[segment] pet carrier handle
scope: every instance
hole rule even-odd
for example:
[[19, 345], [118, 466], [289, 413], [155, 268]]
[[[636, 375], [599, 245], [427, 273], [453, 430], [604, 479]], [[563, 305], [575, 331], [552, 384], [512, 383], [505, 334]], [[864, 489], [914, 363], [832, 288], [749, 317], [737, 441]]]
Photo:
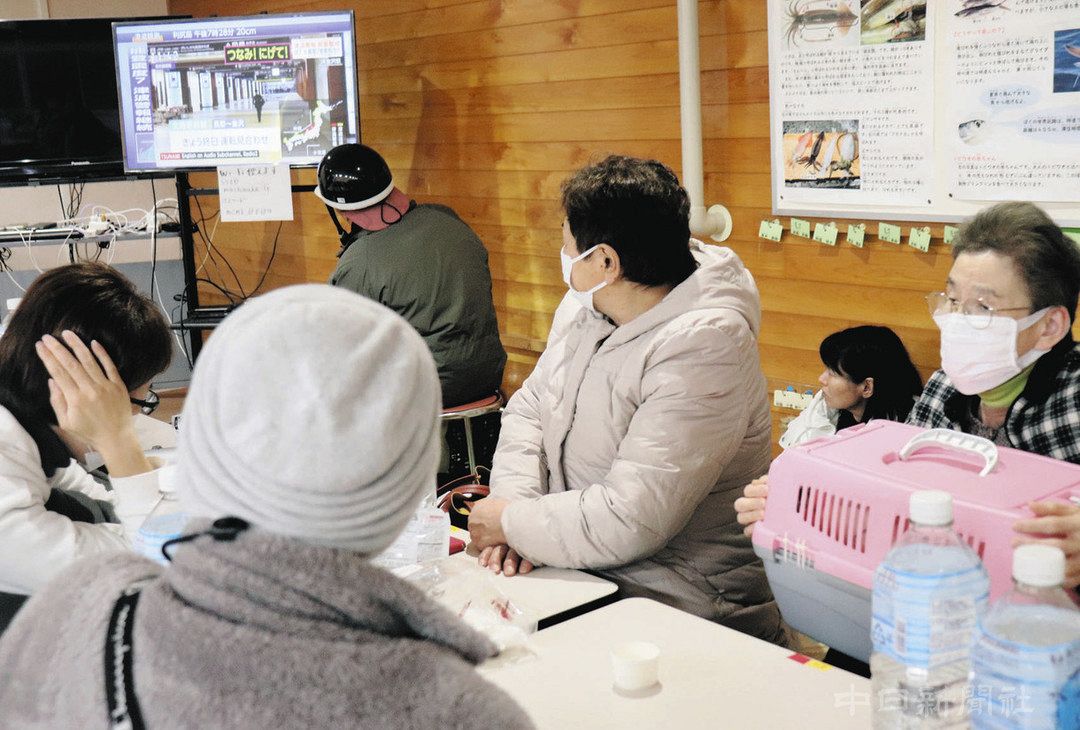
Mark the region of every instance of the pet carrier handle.
[[928, 430], [913, 437], [902, 447], [899, 453], [899, 459], [904, 460], [923, 447], [931, 445], [948, 447], [982, 456], [986, 462], [979, 475], [984, 477], [991, 472], [998, 461], [998, 449], [992, 441], [984, 438], [944, 428], [937, 428]]

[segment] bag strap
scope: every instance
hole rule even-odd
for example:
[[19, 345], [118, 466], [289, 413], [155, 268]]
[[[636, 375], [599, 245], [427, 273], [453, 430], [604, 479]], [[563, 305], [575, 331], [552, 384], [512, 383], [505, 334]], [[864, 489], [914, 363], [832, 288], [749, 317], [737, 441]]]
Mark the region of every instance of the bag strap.
[[133, 626], [134, 614], [144, 582], [126, 588], [114, 606], [108, 623], [104, 656], [105, 682], [109, 727], [113, 730], [141, 730], [145, 728], [134, 686], [133, 667]]

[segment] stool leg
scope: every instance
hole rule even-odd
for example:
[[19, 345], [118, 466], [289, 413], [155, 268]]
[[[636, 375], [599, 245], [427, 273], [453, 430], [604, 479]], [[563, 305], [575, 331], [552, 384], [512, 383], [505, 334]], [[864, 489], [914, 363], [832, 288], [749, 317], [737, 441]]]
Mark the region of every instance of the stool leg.
[[471, 429], [471, 419], [467, 417], [463, 419], [466, 438], [467, 452], [468, 462], [470, 470], [470, 474], [474, 475], [477, 473], [477, 469], [474, 451], [473, 439]]

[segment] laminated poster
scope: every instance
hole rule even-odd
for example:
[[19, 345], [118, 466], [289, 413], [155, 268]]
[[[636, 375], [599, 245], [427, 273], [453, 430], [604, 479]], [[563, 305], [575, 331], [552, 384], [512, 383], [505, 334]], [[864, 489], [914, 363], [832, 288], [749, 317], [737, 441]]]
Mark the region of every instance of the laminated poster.
[[857, 206], [878, 205], [929, 206], [933, 189], [933, 112], [934, 84], [933, 49], [934, 18], [922, 0], [768, 0], [772, 111], [773, 183], [779, 208], [796, 203], [830, 203]]
[[947, 193], [956, 200], [1027, 200], [1069, 202], [1080, 201], [1080, 2], [1073, 0], [949, 0], [943, 24], [949, 50], [944, 60], [944, 97], [947, 101], [943, 145], [949, 160]]

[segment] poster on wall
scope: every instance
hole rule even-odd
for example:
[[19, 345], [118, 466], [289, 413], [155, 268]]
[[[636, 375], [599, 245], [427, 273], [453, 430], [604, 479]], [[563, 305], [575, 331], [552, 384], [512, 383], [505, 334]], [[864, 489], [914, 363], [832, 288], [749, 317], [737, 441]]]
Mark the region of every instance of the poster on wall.
[[838, 204], [863, 208], [881, 204], [923, 207], [931, 205], [934, 186], [933, 133], [933, 17], [922, 0], [768, 0], [772, 167], [774, 195], [778, 210], [810, 203]]
[[943, 141], [949, 161], [948, 196], [961, 200], [1023, 200], [1080, 202], [1080, 5], [1074, 0], [1018, 0], [1000, 1], [948, 0], [949, 7], [943, 23], [948, 43], [944, 79], [948, 100]]

